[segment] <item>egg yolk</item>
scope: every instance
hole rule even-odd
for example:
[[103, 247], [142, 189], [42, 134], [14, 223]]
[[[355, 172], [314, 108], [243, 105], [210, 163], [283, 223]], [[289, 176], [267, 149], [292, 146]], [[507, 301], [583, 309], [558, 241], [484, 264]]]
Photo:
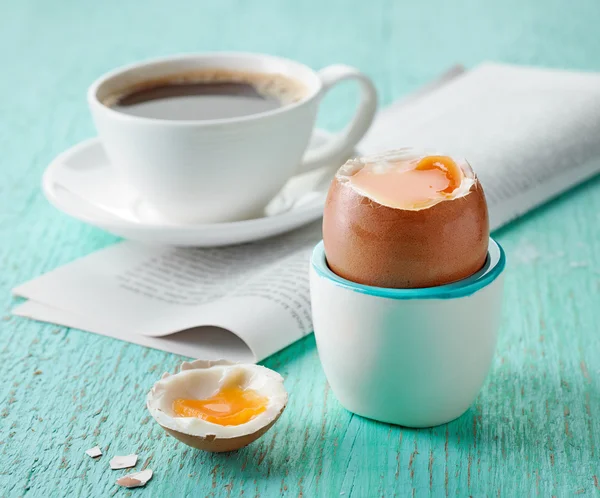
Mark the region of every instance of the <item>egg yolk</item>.
[[426, 156], [418, 160], [394, 162], [391, 166], [383, 168], [376, 164], [368, 164], [350, 177], [350, 183], [381, 204], [397, 207], [418, 207], [438, 198], [445, 197], [461, 185], [462, 171], [452, 158], [445, 156]]
[[178, 398], [173, 401], [173, 411], [177, 417], [196, 417], [215, 424], [226, 426], [244, 424], [266, 410], [268, 399], [260, 395], [256, 391], [249, 389], [243, 389], [238, 386], [226, 386], [208, 399], [190, 399]]

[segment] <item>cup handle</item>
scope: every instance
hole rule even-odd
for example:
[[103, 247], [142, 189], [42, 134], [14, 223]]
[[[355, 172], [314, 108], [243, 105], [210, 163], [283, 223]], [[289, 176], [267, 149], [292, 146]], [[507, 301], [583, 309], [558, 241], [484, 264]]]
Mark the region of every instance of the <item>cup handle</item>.
[[322, 145], [305, 153], [299, 169], [300, 173], [310, 171], [338, 161], [340, 165], [351, 153], [353, 148], [366, 133], [372, 123], [377, 107], [377, 93], [372, 81], [365, 75], [355, 68], [346, 65], [336, 64], [324, 68], [318, 72], [322, 84], [321, 97], [336, 84], [344, 80], [353, 79], [359, 83], [361, 91], [360, 103], [354, 116], [346, 127]]

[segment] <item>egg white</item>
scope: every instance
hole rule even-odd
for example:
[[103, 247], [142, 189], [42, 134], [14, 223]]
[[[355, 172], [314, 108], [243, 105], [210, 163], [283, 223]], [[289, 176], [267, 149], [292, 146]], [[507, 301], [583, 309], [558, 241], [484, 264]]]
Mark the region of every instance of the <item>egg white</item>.
[[352, 189], [360, 195], [382, 205], [390, 208], [417, 211], [429, 208], [443, 201], [452, 200], [466, 196], [476, 181], [476, 176], [466, 159], [452, 157], [462, 173], [461, 184], [450, 193], [415, 207], [408, 205], [393, 205], [380, 200], [373, 195], [364, 191], [350, 182], [350, 177], [367, 165], [373, 165], [373, 171], [377, 173], [383, 173], [392, 167], [400, 169], [395, 162], [400, 161], [406, 161], [405, 167], [407, 171], [414, 168], [409, 161], [432, 155], [444, 155], [443, 153], [421, 150], [408, 147], [348, 160], [336, 173], [336, 179], [343, 185]]

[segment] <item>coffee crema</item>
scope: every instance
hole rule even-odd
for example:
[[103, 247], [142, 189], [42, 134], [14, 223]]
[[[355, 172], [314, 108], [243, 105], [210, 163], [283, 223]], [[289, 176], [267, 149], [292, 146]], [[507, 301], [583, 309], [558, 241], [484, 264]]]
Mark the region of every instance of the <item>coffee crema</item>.
[[111, 93], [100, 101], [105, 105], [122, 113], [140, 117], [170, 120], [208, 120], [232, 118], [267, 112], [300, 101], [307, 93], [307, 89], [300, 81], [278, 74], [244, 72], [219, 69], [205, 69], [191, 72], [170, 74], [159, 78], [148, 79]]

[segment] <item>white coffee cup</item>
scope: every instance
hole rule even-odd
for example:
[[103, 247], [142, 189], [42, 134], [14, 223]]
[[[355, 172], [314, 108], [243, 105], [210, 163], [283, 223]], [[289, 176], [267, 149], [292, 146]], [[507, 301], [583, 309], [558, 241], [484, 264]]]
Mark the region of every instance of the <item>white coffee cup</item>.
[[[369, 128], [375, 114], [377, 103], [376, 91], [370, 79], [356, 69], [345, 65], [329, 66], [317, 72], [298, 62], [267, 55], [244, 53], [206, 53], [168, 57], [135, 64], [115, 70], [99, 78], [88, 90], [88, 101], [98, 132], [111, 162], [123, 180], [163, 215], [175, 221], [201, 223], [232, 221], [257, 217], [291, 176], [332, 163], [342, 162]], [[133, 116], [114, 109], [102, 103], [108, 96], [146, 81], [186, 72], [215, 68], [232, 71], [278, 74], [299, 82], [306, 88], [300, 100], [273, 110], [252, 115], [221, 119], [180, 121]], [[361, 99], [354, 117], [344, 130], [318, 149], [306, 151], [313, 130], [321, 96], [337, 82], [355, 79], [360, 85]]]
[[505, 257], [501, 247], [490, 238], [487, 262], [483, 269], [471, 277], [452, 284], [422, 289], [387, 289], [361, 285], [341, 278], [328, 268], [322, 241], [317, 245], [312, 256], [310, 283], [314, 331], [320, 360], [333, 393], [345, 408], [359, 415], [385, 422], [411, 427], [430, 427], [448, 422], [462, 415], [474, 401], [490, 369], [495, 349], [501, 311]]

